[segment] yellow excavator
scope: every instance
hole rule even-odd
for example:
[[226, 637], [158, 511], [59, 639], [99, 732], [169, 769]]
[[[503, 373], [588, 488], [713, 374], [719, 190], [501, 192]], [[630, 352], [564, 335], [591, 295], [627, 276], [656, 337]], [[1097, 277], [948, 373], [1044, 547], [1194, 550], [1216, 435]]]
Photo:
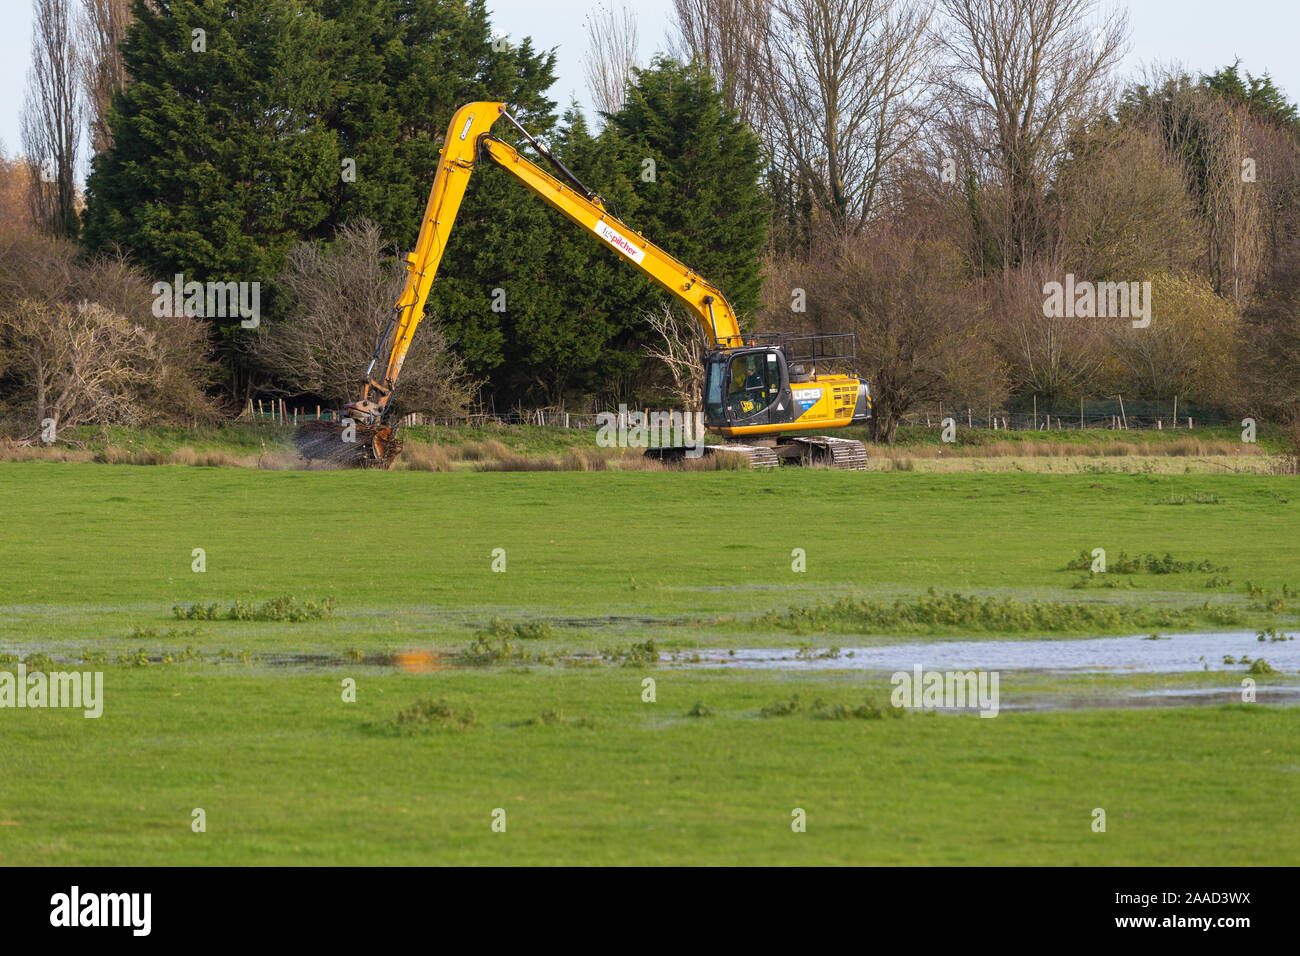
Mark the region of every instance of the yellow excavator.
[[[871, 417], [869, 385], [855, 373], [853, 335], [743, 335], [734, 310], [718, 288], [611, 214], [600, 197], [588, 188], [512, 117], [501, 102], [475, 102], [458, 109], [450, 124], [415, 249], [408, 255], [406, 284], [366, 371], [359, 399], [347, 405], [341, 423], [311, 423], [298, 433], [303, 456], [386, 469], [401, 451], [393, 426], [384, 422], [413, 336], [424, 315], [425, 306], [472, 171], [481, 159], [495, 164], [581, 228], [586, 229], [684, 304], [701, 325], [706, 339], [703, 416], [706, 428], [727, 441], [705, 446], [706, 454], [741, 454], [756, 468], [784, 463], [819, 464], [842, 469], [865, 469], [864, 445], [854, 440], [805, 433], [863, 423]], [[489, 131], [504, 116], [559, 174], [553, 177]], [[667, 461], [683, 456], [687, 449], [657, 448], [646, 452]]]

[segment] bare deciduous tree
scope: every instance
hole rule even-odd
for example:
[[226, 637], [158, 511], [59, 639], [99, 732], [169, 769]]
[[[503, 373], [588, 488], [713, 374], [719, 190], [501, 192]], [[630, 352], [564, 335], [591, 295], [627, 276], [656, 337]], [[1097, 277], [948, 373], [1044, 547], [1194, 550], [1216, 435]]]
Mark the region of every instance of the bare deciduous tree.
[[1260, 189], [1261, 229], [1268, 251], [1266, 269], [1276, 268], [1287, 260], [1292, 247], [1300, 233], [1300, 139], [1287, 131], [1270, 125], [1252, 125], [1248, 156], [1242, 158], [1250, 160]]
[[[339, 405], [356, 398], [365, 369], [356, 357], [369, 355], [385, 331], [404, 280], [404, 267], [385, 250], [378, 226], [364, 220], [341, 226], [329, 247], [318, 243], [300, 243], [291, 251], [279, 282], [296, 303], [285, 320], [262, 328], [252, 352], [288, 391], [313, 393]], [[461, 360], [451, 351], [435, 314], [426, 314], [407, 354], [393, 404], [400, 413], [419, 411], [441, 417], [457, 417], [471, 401], [477, 386], [466, 377]]]
[[651, 359], [662, 363], [671, 377], [673, 397], [684, 410], [693, 411], [702, 408], [704, 337], [698, 322], [683, 316], [668, 305], [664, 305], [660, 310], [642, 312], [643, 317], [659, 338], [656, 342], [645, 347], [645, 353]]
[[1109, 74], [1127, 50], [1128, 16], [1120, 10], [1103, 11], [1098, 0], [938, 0], [944, 17], [933, 30], [948, 60], [946, 91], [948, 133], [976, 169], [963, 171], [993, 183], [1000, 206], [997, 241], [1002, 268], [1012, 268], [1039, 252], [1046, 232], [1043, 190], [1065, 149], [1068, 133], [1078, 120], [1102, 111], [1110, 98]]
[[1054, 221], [1055, 255], [1066, 270], [1089, 280], [1133, 281], [1150, 278], [1156, 273], [1190, 270], [1202, 250], [1204, 230], [1191, 199], [1187, 174], [1166, 152], [1161, 143], [1143, 129], [1117, 125], [1104, 125], [1077, 138], [1053, 185], [1058, 208]]
[[33, 215], [38, 224], [51, 235], [73, 237], [78, 233], [75, 174], [85, 112], [80, 58], [76, 46], [72, 0], [34, 0], [32, 59], [20, 124], [22, 144], [32, 175], [32, 199]]
[[843, 233], [857, 234], [876, 216], [887, 189], [893, 164], [909, 149], [933, 109], [930, 93], [934, 76], [934, 41], [927, 27], [933, 8], [923, 0], [775, 0], [761, 45], [760, 126], [778, 167], [807, 187], [816, 206], [828, 214], [832, 224]]
[[140, 425], [213, 420], [216, 410], [204, 390], [213, 378], [206, 322], [192, 318], [154, 315], [150, 279], [119, 255], [84, 261], [75, 243], [35, 235], [7, 236], [0, 240], [0, 377], [10, 388], [0, 397], [8, 410], [19, 414], [25, 427], [53, 417], [61, 426], [84, 423]]
[[82, 0], [83, 15], [79, 25], [81, 54], [83, 59], [81, 71], [84, 82], [92, 153], [98, 154], [112, 146], [112, 137], [107, 125], [107, 113], [114, 93], [125, 86], [127, 76], [119, 46], [131, 21], [131, 0]]
[[906, 229], [888, 225], [865, 235], [843, 237], [816, 252], [814, 260], [806, 267], [807, 321], [813, 331], [855, 333], [859, 370], [871, 384], [873, 412], [870, 428], [873, 441], [893, 442], [900, 419], [918, 404], [942, 397], [957, 383], [953, 370], [961, 360], [993, 363], [982, 327], [982, 303], [970, 295], [960, 251], [949, 242], [918, 238], [911, 222]]
[[1248, 182], [1243, 175], [1242, 163], [1251, 153], [1248, 132], [1250, 125], [1247, 108], [1221, 105], [1223, 116], [1215, 126], [1216, 134], [1210, 144], [1210, 167], [1216, 175], [1207, 196], [1210, 228], [1210, 257], [1213, 281], [1217, 290], [1232, 297], [1238, 308], [1243, 308], [1265, 265], [1264, 237], [1261, 226], [1260, 189], [1253, 180]]
[[1273, 417], [1277, 420], [1292, 423], [1300, 431], [1300, 390], [1296, 387], [1300, 378], [1300, 252], [1294, 239], [1287, 268], [1281, 269], [1267, 287], [1255, 299], [1243, 317], [1244, 343], [1235, 405], [1245, 412]]
[[1103, 374], [1104, 328], [1099, 320], [1044, 315], [1044, 284], [1049, 281], [1059, 281], [1064, 271], [1060, 263], [1041, 260], [1032, 263], [1026, 263], [989, 281], [985, 293], [1002, 324], [998, 340], [1008, 365], [1011, 386], [1019, 392], [1038, 394], [1054, 400], [1092, 391]]
[[0, 311], [0, 332], [6, 340], [8, 354], [20, 362], [19, 374], [26, 380], [32, 395], [35, 423], [51, 418], [61, 427], [90, 423], [145, 424], [148, 409], [139, 401], [162, 357], [156, 339], [148, 330], [95, 303], [52, 304], [23, 299], [16, 308]]
[[587, 50], [583, 63], [587, 84], [597, 109], [605, 113], [615, 113], [624, 105], [627, 86], [633, 70], [638, 64], [638, 31], [635, 13], [625, 2], [616, 8], [599, 5], [584, 18], [584, 29], [587, 39]]
[[1276, 230], [1279, 215], [1287, 217], [1288, 167], [1287, 151], [1270, 148], [1278, 145], [1267, 127], [1257, 126], [1245, 105], [1236, 105], [1197, 84], [1178, 67], [1152, 68], [1123, 113], [1124, 117], [1163, 142], [1170, 154], [1181, 159], [1191, 173], [1189, 187], [1204, 221], [1204, 267], [1216, 292], [1231, 296], [1241, 310], [1260, 279], [1264, 278], [1280, 247], [1272, 241], [1286, 234]]
[[718, 82], [727, 106], [738, 114], [741, 120], [754, 128], [759, 128], [761, 69], [759, 53], [770, 18], [772, 0], [673, 0], [675, 13], [674, 32], [670, 39], [674, 54], [684, 62], [697, 61], [707, 67]]

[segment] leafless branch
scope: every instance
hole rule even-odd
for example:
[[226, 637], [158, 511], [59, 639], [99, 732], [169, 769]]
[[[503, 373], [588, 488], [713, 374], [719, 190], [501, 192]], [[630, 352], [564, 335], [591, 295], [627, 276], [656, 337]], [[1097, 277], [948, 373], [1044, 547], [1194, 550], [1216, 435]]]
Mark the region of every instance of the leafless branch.
[[587, 50], [583, 63], [587, 84], [597, 109], [606, 113], [616, 113], [623, 105], [632, 71], [638, 64], [638, 28], [634, 10], [623, 1], [617, 8], [599, 5], [584, 18], [584, 29], [587, 39]]

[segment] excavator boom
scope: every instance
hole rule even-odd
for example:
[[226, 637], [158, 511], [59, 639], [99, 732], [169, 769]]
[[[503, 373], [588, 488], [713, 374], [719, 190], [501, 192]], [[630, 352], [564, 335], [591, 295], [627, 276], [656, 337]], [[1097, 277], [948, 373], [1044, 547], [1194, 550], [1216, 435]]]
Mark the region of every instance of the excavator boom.
[[679, 299], [698, 320], [712, 348], [729, 348], [743, 344], [736, 314], [721, 291], [607, 211], [599, 197], [586, 192], [575, 179], [569, 185], [533, 163], [508, 144], [489, 135], [492, 126], [503, 115], [518, 127], [501, 102], [474, 102], [459, 109], [451, 121], [415, 248], [407, 257], [406, 282], [385, 335], [378, 346], [367, 371], [362, 399], [349, 407], [365, 424], [375, 424], [383, 417], [413, 337], [423, 317], [428, 296], [476, 161], [486, 159], [502, 168], [563, 215], [594, 234]]

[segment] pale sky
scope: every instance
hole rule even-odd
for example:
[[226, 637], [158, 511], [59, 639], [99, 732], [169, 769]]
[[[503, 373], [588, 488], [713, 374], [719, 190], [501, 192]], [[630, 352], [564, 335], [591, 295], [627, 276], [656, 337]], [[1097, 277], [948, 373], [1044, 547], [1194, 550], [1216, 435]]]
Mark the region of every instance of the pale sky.
[[[1294, 49], [1300, 36], [1300, 0], [1156, 0], [1130, 0], [1131, 48], [1124, 70], [1133, 75], [1145, 64], [1179, 62], [1193, 73], [1210, 72], [1240, 57], [1244, 68], [1257, 75], [1268, 72], [1293, 102], [1300, 98], [1300, 58]], [[563, 108], [573, 96], [590, 108], [581, 65], [584, 50], [583, 17], [596, 6], [596, 0], [487, 0], [496, 32], [516, 37], [531, 36], [539, 48], [556, 48], [558, 80], [550, 95]], [[18, 119], [30, 55], [31, 31], [31, 0], [0, 0], [5, 29], [0, 32], [0, 140], [10, 156], [19, 149]], [[672, 0], [635, 0], [643, 61], [665, 46]]]

